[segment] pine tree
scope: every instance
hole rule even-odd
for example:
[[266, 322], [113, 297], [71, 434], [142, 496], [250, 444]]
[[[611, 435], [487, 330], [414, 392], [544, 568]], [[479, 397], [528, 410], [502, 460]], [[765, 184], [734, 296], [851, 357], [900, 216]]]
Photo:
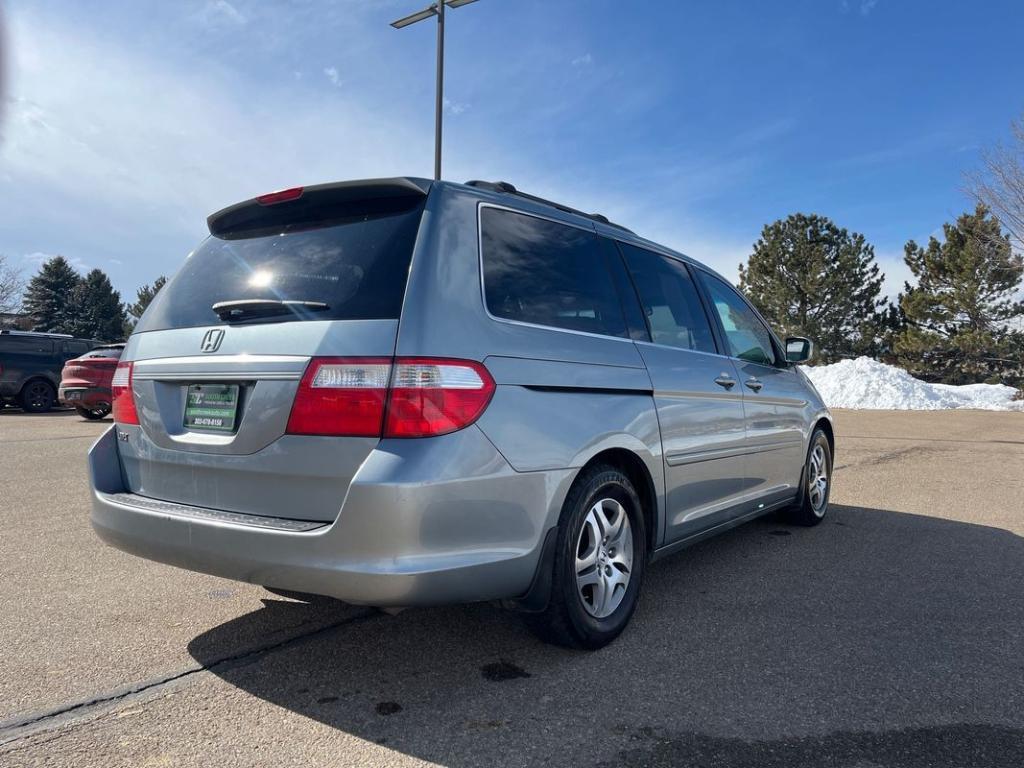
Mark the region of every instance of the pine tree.
[[130, 317], [129, 323], [133, 327], [141, 318], [146, 309], [167, 281], [166, 277], [162, 275], [156, 279], [152, 285], [146, 284], [137, 289], [137, 298], [136, 302], [128, 306], [127, 310]]
[[746, 266], [739, 265], [740, 287], [771, 323], [786, 335], [807, 336], [815, 342], [818, 359], [827, 363], [842, 357], [877, 353], [887, 315], [880, 311], [887, 303], [879, 297], [883, 278], [874, 259], [874, 251], [862, 235], [839, 228], [827, 217], [797, 213], [764, 227]]
[[126, 318], [124, 306], [120, 299], [120, 294], [113, 287], [107, 275], [101, 269], [93, 269], [81, 280], [74, 293], [74, 303], [77, 310], [72, 332], [77, 336], [111, 342], [123, 339]]
[[72, 332], [74, 323], [73, 294], [81, 278], [63, 256], [55, 256], [44, 263], [37, 274], [30, 279], [23, 301], [23, 310], [33, 318], [33, 330], [61, 333]]
[[1024, 333], [1014, 328], [1013, 320], [1024, 314], [1024, 302], [1013, 300], [1024, 275], [1024, 258], [1012, 252], [1010, 239], [1003, 234], [999, 221], [980, 203], [974, 212], [961, 215], [954, 224], [944, 223], [944, 242], [932, 237], [924, 248], [911, 241], [905, 245], [905, 261], [917, 281], [917, 286], [906, 285], [899, 302], [908, 327], [896, 338], [895, 351], [900, 363], [918, 377], [953, 384], [974, 383], [988, 380], [1020, 385], [1022, 378]]

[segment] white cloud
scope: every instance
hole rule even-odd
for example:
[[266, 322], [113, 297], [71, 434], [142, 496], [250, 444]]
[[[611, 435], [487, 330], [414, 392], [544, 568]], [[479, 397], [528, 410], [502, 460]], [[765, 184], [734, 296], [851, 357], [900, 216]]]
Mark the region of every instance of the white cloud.
[[587, 66], [593, 64], [593, 59], [591, 54], [588, 52], [584, 54], [576, 57], [571, 61], [571, 65], [575, 67]]
[[334, 87], [340, 87], [341, 83], [340, 75], [338, 70], [335, 66], [332, 66], [324, 68], [323, 73]]
[[311, 181], [426, 170], [430, 161], [417, 150], [429, 150], [430, 142], [399, 122], [369, 111], [353, 100], [339, 99], [325, 102], [313, 93], [269, 86], [255, 100], [232, 98], [234, 85], [201, 68], [185, 72], [148, 57], [49, 23], [36, 24], [14, 15], [9, 36], [14, 43], [10, 82], [12, 96], [0, 158], [6, 177], [0, 188], [12, 185], [0, 198], [16, 192], [19, 184], [56, 189], [73, 200], [113, 205], [120, 215], [131, 216], [127, 202], [137, 211], [187, 221], [189, 227], [215, 208], [262, 191]]
[[882, 296], [887, 297], [894, 303], [899, 293], [904, 290], [905, 283], [916, 284], [916, 280], [903, 260], [903, 252], [890, 254], [882, 253], [876, 255], [876, 261], [885, 277], [881, 290]]
[[879, 0], [862, 0], [860, 4], [859, 11], [862, 16], [866, 16], [870, 14], [874, 9], [877, 5]]
[[445, 97], [443, 100], [443, 109], [451, 114], [456, 115], [462, 114], [470, 108], [470, 105], [466, 103], [456, 102]]
[[[22, 260], [33, 274], [46, 262], [60, 254], [46, 253], [37, 251], [23, 255]], [[65, 256], [65, 260], [77, 271], [84, 274], [90, 270], [91, 266], [78, 256]]]
[[[91, 263], [117, 265], [111, 276], [122, 291], [176, 269], [188, 249], [205, 233], [204, 218], [213, 210], [269, 190], [340, 179], [429, 174], [432, 164], [432, 113], [404, 111], [399, 104], [384, 110], [347, 88], [332, 99], [292, 78], [292, 67], [283, 69], [281, 81], [267, 80], [256, 90], [236, 72], [195, 60], [178, 63], [97, 32], [19, 11], [8, 16], [13, 52], [8, 82], [12, 96], [0, 151], [0, 230], [6, 230], [0, 250], [60, 252]], [[494, 135], [466, 136], [446, 146], [445, 179], [504, 178], [529, 191], [606, 214], [645, 235], [701, 259], [732, 278], [753, 240], [744, 235], [721, 237], [685, 210], [687, 203], [750, 171], [744, 159], [694, 161], [689, 168], [675, 162], [654, 174], [676, 206], [653, 212], [640, 188], [650, 180], [651, 163], [624, 156], [622, 171], [607, 167], [602, 172], [619, 180], [616, 192], [602, 179], [585, 179], [525, 160], [523, 151], [495, 145]], [[463, 114], [471, 105], [448, 100], [446, 112]], [[17, 230], [24, 245], [14, 245], [8, 233]], [[643, 175], [643, 185], [627, 181]]]
[[206, 26], [230, 25], [234, 26], [243, 25], [247, 22], [246, 18], [236, 7], [226, 0], [208, 0], [204, 6], [194, 17]]

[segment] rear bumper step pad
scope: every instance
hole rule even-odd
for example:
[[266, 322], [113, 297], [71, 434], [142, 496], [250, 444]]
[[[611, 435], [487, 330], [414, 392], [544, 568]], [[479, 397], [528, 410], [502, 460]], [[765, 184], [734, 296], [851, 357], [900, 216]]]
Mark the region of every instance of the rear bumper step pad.
[[279, 518], [226, 511], [188, 505], [145, 497], [130, 493], [123, 492], [103, 494], [106, 498], [113, 502], [147, 511], [208, 521], [293, 532], [310, 532], [330, 525], [321, 521], [308, 521]]

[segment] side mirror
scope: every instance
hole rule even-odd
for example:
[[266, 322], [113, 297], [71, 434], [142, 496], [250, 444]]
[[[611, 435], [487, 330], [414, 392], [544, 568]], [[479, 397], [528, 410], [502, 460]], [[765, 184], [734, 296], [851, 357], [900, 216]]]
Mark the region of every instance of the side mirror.
[[809, 360], [813, 353], [813, 347], [812, 343], [809, 339], [802, 337], [787, 337], [785, 342], [786, 352], [786, 361], [792, 363], [803, 363]]

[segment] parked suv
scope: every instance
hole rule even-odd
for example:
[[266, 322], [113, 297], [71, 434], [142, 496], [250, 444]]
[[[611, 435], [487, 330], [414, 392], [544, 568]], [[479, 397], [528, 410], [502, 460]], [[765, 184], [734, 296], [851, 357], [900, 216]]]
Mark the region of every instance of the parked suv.
[[63, 366], [66, 361], [87, 352], [102, 342], [92, 340], [75, 338], [70, 335], [4, 330], [0, 334], [0, 406], [7, 404], [18, 404], [24, 411], [35, 413], [47, 411], [57, 403], [57, 391]]
[[527, 195], [504, 183], [459, 184], [400, 178], [291, 189], [246, 201], [209, 216], [210, 234], [156, 297], [127, 344], [113, 380], [113, 426], [90, 450], [94, 527], [102, 538], [125, 551], [165, 563], [283, 590], [328, 595], [353, 603], [393, 608], [496, 599], [521, 610], [542, 636], [568, 646], [598, 648], [622, 632], [637, 604], [646, 564], [698, 540], [777, 509], [802, 526], [820, 523], [828, 507], [834, 441], [829, 412], [798, 366], [811, 355], [807, 339], [778, 340], [756, 310], [722, 277], [694, 261], [596, 216]]
[[102, 345], [74, 359], [67, 361], [62, 371], [58, 395], [61, 403], [74, 408], [84, 418], [91, 420], [102, 419], [111, 412], [111, 383], [124, 343]]

